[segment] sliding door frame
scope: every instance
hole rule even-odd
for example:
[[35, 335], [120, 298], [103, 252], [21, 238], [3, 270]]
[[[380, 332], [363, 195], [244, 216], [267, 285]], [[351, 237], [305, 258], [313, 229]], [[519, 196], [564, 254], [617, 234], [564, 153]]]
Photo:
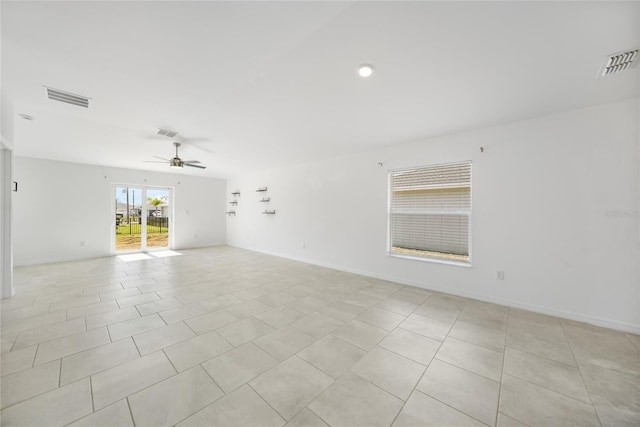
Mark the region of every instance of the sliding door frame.
[[[112, 255], [131, 253], [160, 251], [174, 248], [174, 219], [175, 215], [174, 200], [174, 187], [157, 185], [143, 185], [127, 183], [112, 182], [110, 192], [111, 197], [109, 234], [110, 238], [110, 251]], [[142, 198], [141, 209], [141, 245], [140, 249], [116, 251], [116, 220], [114, 212], [116, 212], [116, 188], [119, 187], [141, 189]], [[147, 198], [147, 190], [167, 190], [169, 193], [169, 199], [168, 220], [169, 224], [168, 233], [168, 247], [147, 247], [147, 237], [146, 228], [148, 215]]]

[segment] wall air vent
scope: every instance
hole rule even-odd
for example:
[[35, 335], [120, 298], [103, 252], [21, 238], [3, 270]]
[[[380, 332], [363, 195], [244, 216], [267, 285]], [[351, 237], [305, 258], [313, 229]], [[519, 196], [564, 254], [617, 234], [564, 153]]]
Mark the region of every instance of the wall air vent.
[[158, 129], [156, 133], [158, 135], [165, 136], [169, 138], [173, 138], [179, 133], [173, 131], [162, 129]]
[[600, 73], [601, 76], [609, 76], [629, 69], [635, 65], [638, 61], [639, 48], [628, 50], [608, 55], [607, 60]]
[[83, 96], [48, 87], [45, 86], [48, 98], [52, 100], [74, 105], [85, 108], [89, 108], [89, 102], [90, 98]]

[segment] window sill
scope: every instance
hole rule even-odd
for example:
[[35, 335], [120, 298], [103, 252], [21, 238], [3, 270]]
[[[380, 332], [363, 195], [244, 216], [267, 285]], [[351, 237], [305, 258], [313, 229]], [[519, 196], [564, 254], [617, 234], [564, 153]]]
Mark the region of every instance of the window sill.
[[407, 255], [392, 253], [387, 252], [388, 257], [419, 261], [450, 265], [455, 266], [471, 268], [472, 266], [471, 262], [452, 261], [443, 259], [431, 258], [420, 257]]

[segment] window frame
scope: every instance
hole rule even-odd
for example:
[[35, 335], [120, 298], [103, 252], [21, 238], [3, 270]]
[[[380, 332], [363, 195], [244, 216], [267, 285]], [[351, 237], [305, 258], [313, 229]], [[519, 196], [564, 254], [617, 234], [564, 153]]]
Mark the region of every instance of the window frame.
[[[472, 267], [473, 254], [472, 253], [472, 226], [473, 204], [473, 164], [471, 160], [460, 161], [444, 163], [438, 163], [419, 166], [414, 166], [387, 170], [387, 244], [386, 251], [388, 257], [411, 260], [423, 261], [433, 263], [464, 267]], [[393, 235], [392, 230], [392, 203], [393, 197], [392, 178], [394, 173], [432, 168], [467, 163], [468, 163], [470, 172], [469, 197], [468, 232], [468, 261], [461, 261], [451, 260], [435, 257], [411, 255], [394, 252], [392, 250]]]

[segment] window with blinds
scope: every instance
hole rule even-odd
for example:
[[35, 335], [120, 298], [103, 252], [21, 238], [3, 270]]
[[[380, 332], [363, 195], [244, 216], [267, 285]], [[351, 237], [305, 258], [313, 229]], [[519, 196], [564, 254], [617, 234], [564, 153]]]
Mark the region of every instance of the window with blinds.
[[458, 163], [446, 164], [403, 170], [391, 171], [389, 178], [389, 221], [390, 243], [389, 254], [395, 255], [469, 263], [471, 204], [471, 161]]

